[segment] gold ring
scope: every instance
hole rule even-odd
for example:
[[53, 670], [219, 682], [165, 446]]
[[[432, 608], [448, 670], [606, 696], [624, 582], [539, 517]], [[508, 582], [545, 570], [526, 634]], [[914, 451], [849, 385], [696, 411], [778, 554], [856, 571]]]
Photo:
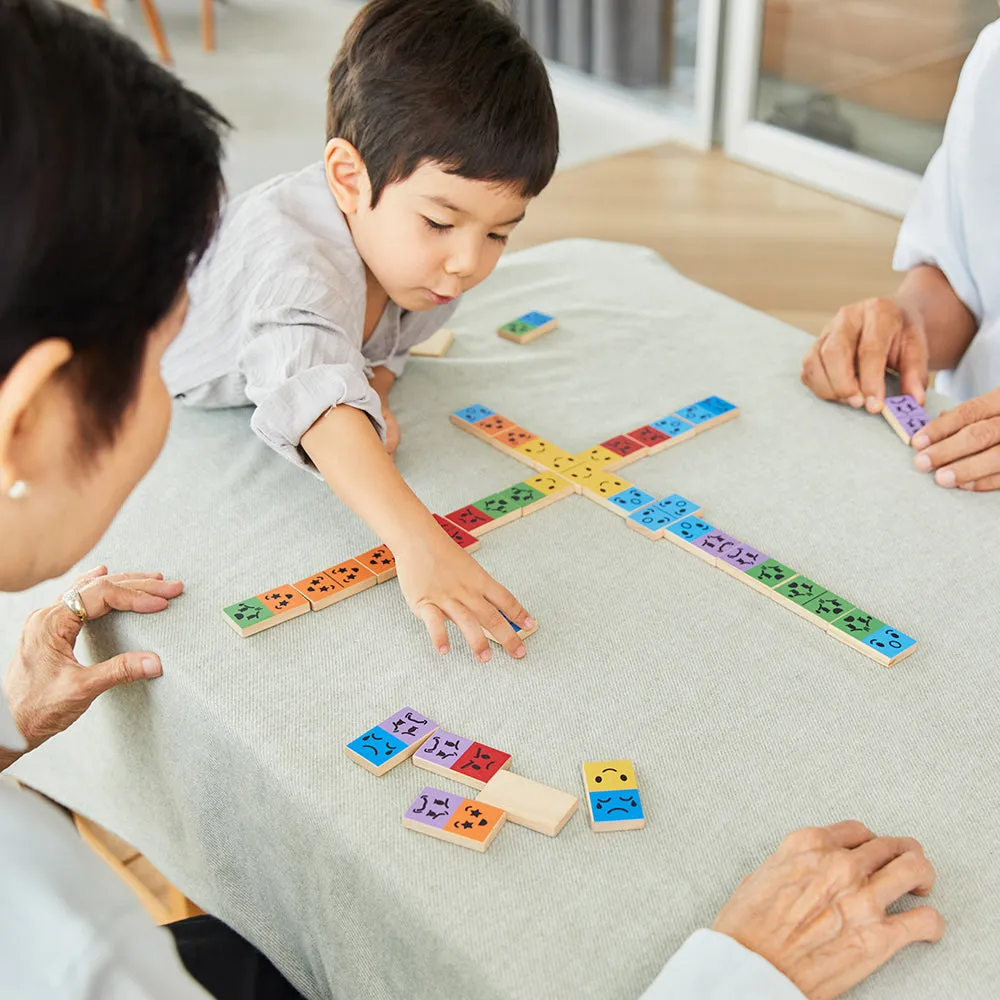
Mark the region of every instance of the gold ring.
[[62, 594], [62, 601], [69, 611], [76, 615], [81, 623], [86, 623], [89, 617], [79, 592], [76, 588], [69, 588]]

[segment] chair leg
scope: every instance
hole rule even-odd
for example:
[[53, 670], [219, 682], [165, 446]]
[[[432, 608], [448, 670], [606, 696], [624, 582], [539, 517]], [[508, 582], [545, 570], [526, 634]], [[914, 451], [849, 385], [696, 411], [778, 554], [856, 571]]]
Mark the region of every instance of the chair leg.
[[215, 48], [215, 33], [213, 0], [202, 0], [202, 25], [203, 47], [206, 52], [212, 52]]
[[153, 0], [139, 0], [150, 31], [162, 62], [169, 65], [172, 61], [162, 23], [157, 9]]

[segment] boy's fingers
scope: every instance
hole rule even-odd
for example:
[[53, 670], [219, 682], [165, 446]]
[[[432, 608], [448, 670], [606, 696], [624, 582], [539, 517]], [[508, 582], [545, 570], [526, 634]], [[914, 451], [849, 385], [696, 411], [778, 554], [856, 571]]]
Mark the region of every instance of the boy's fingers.
[[526, 654], [526, 648], [523, 642], [511, 626], [510, 622], [494, 607], [485, 600], [474, 609], [483, 628], [514, 658], [521, 658]]
[[445, 616], [439, 608], [432, 604], [425, 604], [418, 607], [417, 614], [423, 622], [436, 651], [441, 654], [446, 654], [451, 650], [445, 623]]
[[442, 609], [461, 631], [467, 643], [479, 661], [485, 663], [492, 659], [492, 652], [482, 627], [469, 609], [457, 602], [452, 602]]
[[529, 628], [534, 625], [534, 621], [528, 613], [511, 593], [501, 586], [497, 585], [489, 590], [484, 596], [491, 606], [499, 611], [509, 620], [521, 628]]

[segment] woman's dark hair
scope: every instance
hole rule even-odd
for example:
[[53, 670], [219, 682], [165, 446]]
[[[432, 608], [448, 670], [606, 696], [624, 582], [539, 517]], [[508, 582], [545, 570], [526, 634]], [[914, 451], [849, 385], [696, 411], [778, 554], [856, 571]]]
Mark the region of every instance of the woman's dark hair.
[[223, 183], [220, 169], [222, 118], [206, 100], [186, 89], [173, 75], [150, 61], [135, 43], [115, 32], [105, 21], [51, 0], [0, 0], [0, 381], [31, 346], [47, 338], [63, 338], [73, 346], [73, 356], [62, 373], [71, 381], [90, 451], [111, 442], [137, 390], [149, 334], [177, 300], [191, 270], [208, 247], [217, 224]]
[[464, 178], [516, 184], [524, 197], [535, 197], [550, 181], [558, 156], [558, 120], [545, 65], [511, 20], [488, 0], [368, 0], [353, 22], [331, 69], [327, 109], [327, 139], [342, 137], [357, 147], [371, 179], [373, 208], [387, 185], [406, 179], [427, 159]]

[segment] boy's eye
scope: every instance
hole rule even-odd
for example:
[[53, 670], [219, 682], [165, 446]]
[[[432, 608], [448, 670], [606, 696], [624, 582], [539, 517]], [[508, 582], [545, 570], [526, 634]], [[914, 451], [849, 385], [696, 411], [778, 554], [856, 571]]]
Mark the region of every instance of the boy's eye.
[[506, 235], [494, 233], [490, 233], [489, 238], [503, 245], [506, 245], [509, 239], [509, 235]]
[[425, 222], [430, 229], [440, 232], [449, 230], [453, 228], [451, 225], [438, 223], [427, 217], [423, 217]]

